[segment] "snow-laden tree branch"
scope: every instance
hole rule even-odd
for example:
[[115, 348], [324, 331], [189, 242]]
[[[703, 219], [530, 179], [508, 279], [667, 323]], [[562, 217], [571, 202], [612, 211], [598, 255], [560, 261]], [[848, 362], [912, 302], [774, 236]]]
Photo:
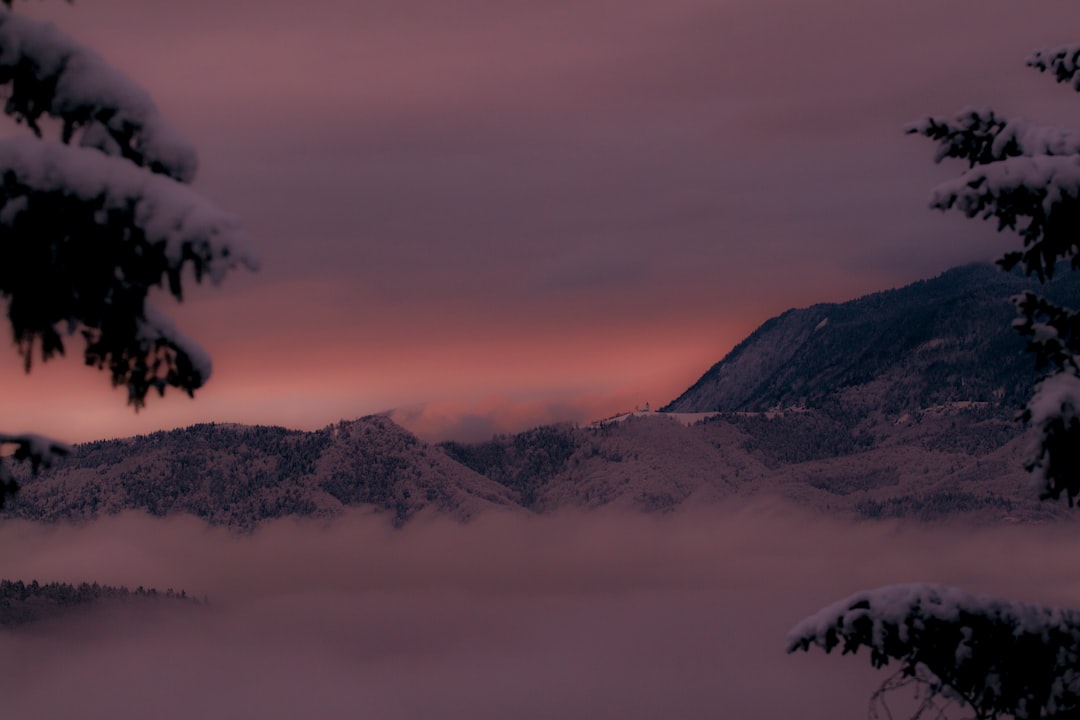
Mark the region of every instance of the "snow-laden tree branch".
[[[930, 585], [900, 585], [859, 593], [829, 607], [798, 625], [788, 638], [788, 652], [814, 647], [851, 653], [867, 648], [873, 666], [899, 665], [899, 674], [887, 679], [874, 698], [899, 685], [916, 682], [927, 694], [916, 716], [941, 699], [969, 707], [980, 720], [1008, 716], [1023, 719], [1080, 718], [1080, 613], [967, 595], [958, 590]], [[1003, 119], [987, 109], [967, 108], [953, 122], [929, 117], [908, 127], [907, 132], [925, 136], [938, 143], [937, 159], [956, 158], [968, 162], [969, 170], [934, 189], [930, 206], [942, 210], [957, 210], [969, 217], [996, 221], [998, 229], [1018, 233], [1023, 246], [998, 260], [1005, 270], [1019, 269], [1044, 281], [1064, 266], [1080, 271], [1080, 135], [1074, 132]], [[1065, 495], [1071, 506], [1080, 489], [1080, 312], [1060, 306], [1031, 292], [1013, 298], [1020, 316], [1012, 323], [1026, 341], [1042, 374], [1019, 417], [1037, 427], [1036, 447], [1025, 467], [1035, 475], [1042, 497], [1056, 499]], [[1028, 64], [1080, 89], [1080, 44], [1035, 51]]]
[[95, 52], [74, 41], [51, 24], [22, 17], [8, 10], [0, 9], [0, 86], [6, 86], [7, 96], [4, 112], [27, 125], [40, 137], [42, 116], [55, 117], [61, 124], [62, 142], [69, 143], [76, 139], [82, 145], [95, 148], [110, 155], [120, 156], [136, 164], [185, 182], [191, 182], [195, 176], [197, 164], [195, 148], [163, 119], [146, 91], [109, 65]]
[[1080, 712], [1080, 613], [971, 595], [954, 588], [922, 584], [904, 584], [857, 593], [826, 608], [798, 624], [788, 635], [788, 653], [818, 646], [828, 653], [838, 648], [846, 655], [866, 648], [874, 668], [898, 663], [901, 676], [915, 679], [930, 695], [970, 707], [981, 720], [1006, 716], [1028, 719], [1077, 716]]
[[1068, 44], [1034, 51], [1027, 61], [1027, 65], [1043, 72], [1051, 72], [1059, 83], [1065, 83], [1072, 82], [1075, 90], [1080, 91], [1080, 44]]
[[[8, 456], [17, 461], [30, 463], [32, 470], [36, 472], [43, 467], [49, 467], [60, 458], [70, 453], [70, 446], [40, 435], [32, 434], [13, 435], [0, 433], [0, 453]], [[18, 490], [19, 484], [6, 464], [0, 464], [0, 508], [4, 505], [5, 498]]]
[[1080, 265], [1077, 254], [1080, 249], [1080, 155], [1055, 156], [1013, 157], [970, 169], [955, 179], [941, 184], [933, 192], [930, 206], [943, 210], [955, 209], [972, 218], [996, 219], [999, 230], [1013, 230], [1023, 238], [1024, 251], [1009, 252], [999, 262], [1008, 270], [1021, 263], [1025, 272], [1043, 279], [1052, 277], [1059, 260], [1068, 260], [1076, 270]]
[[220, 281], [227, 271], [240, 266], [255, 267], [243, 230], [234, 217], [217, 209], [190, 188], [167, 177], [148, 173], [121, 159], [109, 157], [95, 150], [54, 144], [31, 138], [0, 141], [0, 297], [6, 298], [14, 337], [28, 369], [37, 350], [44, 360], [65, 351], [63, 336], [78, 333], [86, 339], [85, 362], [111, 371], [114, 384], [127, 386], [132, 404], [141, 405], [151, 387], [161, 392], [169, 385], [191, 392], [209, 378], [210, 368], [204, 352], [178, 334], [163, 313], [147, 306], [146, 296], [151, 287], [165, 287], [178, 299], [182, 298], [184, 269], [189, 267], [195, 280]]
[[1035, 450], [1024, 466], [1035, 476], [1042, 498], [1057, 499], [1064, 495], [1071, 506], [1080, 491], [1080, 453], [1076, 449], [1080, 440], [1080, 367], [1077, 360], [1080, 355], [1080, 312], [1061, 307], [1032, 292], [1026, 292], [1012, 299], [1021, 314], [1012, 324], [1028, 340], [1028, 349], [1035, 357], [1037, 367], [1044, 371], [1044, 376], [1037, 382], [1033, 396], [1021, 413], [1021, 419], [1034, 425], [1040, 432]]
[[[141, 408], [151, 390], [163, 395], [170, 386], [190, 395], [211, 376], [210, 356], [176, 328], [166, 314], [147, 300], [152, 289], [159, 288], [181, 301], [187, 281], [218, 283], [231, 269], [257, 267], [240, 223], [189, 188], [196, 171], [196, 150], [161, 117], [148, 93], [91, 51], [52, 26], [12, 13], [12, 0], [0, 0], [0, 88], [6, 95], [3, 112], [31, 129], [36, 137], [0, 140], [0, 299], [5, 300], [14, 340], [28, 372], [36, 356], [46, 360], [64, 353], [66, 340], [81, 337], [85, 364], [109, 372], [113, 385], [125, 387], [129, 404]], [[28, 461], [34, 470], [63, 453], [66, 446], [31, 435], [0, 435], [0, 445], [14, 450], [0, 457], [0, 505], [17, 486], [5, 460]], [[60, 129], [50, 141], [46, 139], [51, 125]]]
[[1038, 442], [1032, 457], [1024, 466], [1033, 473], [1039, 485], [1041, 498], [1059, 499], [1064, 493], [1071, 507], [1080, 491], [1080, 454], [1077, 449], [1080, 438], [1080, 377], [1074, 370], [1047, 375], [1038, 381], [1034, 395], [1025, 408], [1022, 415], [1039, 429]]
[[[940, 123], [925, 121], [913, 130], [940, 142], [939, 156], [965, 157], [973, 167], [955, 179], [939, 185], [932, 194], [931, 207], [943, 210], [955, 209], [972, 218], [995, 219], [998, 229], [1014, 231], [1022, 238], [1022, 249], [1006, 253], [998, 262], [1006, 271], [1018, 266], [1026, 273], [1044, 280], [1052, 277], [1062, 262], [1075, 271], [1080, 269], [1080, 147], [1075, 147], [1076, 135], [1068, 131], [1006, 123], [988, 111], [966, 110], [958, 118], [956, 127], [943, 130]], [[1014, 299], [1021, 317], [1013, 325], [1024, 335], [1044, 375], [1038, 380], [1033, 397], [1019, 416], [1039, 428], [1038, 445], [1025, 466], [1035, 475], [1042, 497], [1056, 499], [1065, 495], [1071, 506], [1080, 489], [1080, 397], [1074, 391], [1080, 383], [1080, 324], [1077, 313], [1029, 293]], [[1037, 53], [1030, 63], [1042, 69], [1058, 68], [1058, 74], [1075, 71], [1076, 52], [1061, 48]]]
[[1010, 119], [999, 117], [992, 109], [969, 107], [959, 112], [953, 121], [941, 117], [929, 116], [907, 126], [905, 132], [921, 135], [938, 142], [935, 163], [950, 158], [966, 160], [970, 166], [984, 165], [1013, 157], [1074, 155], [1080, 152], [1080, 134], [1066, 129], [1035, 124], [1023, 119]]

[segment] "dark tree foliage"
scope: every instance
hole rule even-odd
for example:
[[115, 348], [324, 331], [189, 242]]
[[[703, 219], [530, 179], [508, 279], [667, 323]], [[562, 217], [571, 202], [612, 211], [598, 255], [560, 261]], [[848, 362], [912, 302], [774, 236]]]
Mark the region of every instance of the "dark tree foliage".
[[[920, 685], [922, 702], [914, 714], [944, 716], [944, 704], [951, 702], [968, 708], [980, 720], [1009, 716], [1024, 719], [1080, 718], [1080, 613], [969, 596], [953, 589], [914, 584], [860, 593], [824, 610], [797, 626], [789, 637], [788, 652], [815, 647], [852, 654], [865, 647], [875, 668], [896, 663], [900, 670], [883, 684], [871, 703], [873, 712], [889, 691], [910, 684]], [[1018, 269], [1045, 282], [1064, 268], [1080, 270], [1080, 134], [1000, 117], [988, 109], [966, 109], [952, 121], [929, 117], [907, 129], [938, 142], [937, 159], [955, 158], [967, 161], [970, 169], [935, 190], [931, 206], [997, 222], [998, 229], [1018, 233], [1023, 249], [1006, 254], [998, 263], [1006, 270]], [[1034, 457], [1025, 465], [1040, 480], [1042, 498], [1066, 497], [1071, 506], [1080, 487], [1080, 314], [1030, 291], [1013, 299], [1020, 316], [1012, 324], [1024, 336], [1042, 374], [1020, 417], [1037, 428], [1039, 443]], [[1080, 44], [1036, 51], [1027, 64], [1080, 91]]]
[[941, 701], [958, 701], [970, 708], [979, 720], [989, 720], [1003, 716], [1034, 719], [1080, 716], [1080, 688], [1072, 670], [1080, 659], [1080, 613], [968, 595], [955, 589], [929, 585], [898, 585], [855, 594], [796, 626], [789, 637], [788, 651], [806, 650], [815, 644], [828, 652], [838, 648], [844, 655], [867, 648], [874, 668], [896, 665], [898, 670], [874, 697], [874, 703], [883, 703], [887, 692], [907, 684], [922, 685], [922, 711], [941, 711]]
[[[50, 25], [13, 13], [11, 0], [4, 0], [0, 9], [0, 85], [6, 97], [2, 112], [31, 131], [32, 136], [0, 140], [0, 298], [5, 304], [14, 342], [28, 373], [36, 359], [47, 361], [65, 353], [71, 337], [80, 339], [85, 365], [107, 371], [114, 386], [126, 388], [126, 400], [138, 410], [152, 391], [162, 395], [170, 387], [192, 395], [210, 376], [209, 358], [148, 299], [158, 289], [180, 301], [188, 280], [219, 282], [228, 270], [241, 266], [256, 267], [237, 220], [209, 204], [189, 187], [197, 169], [195, 149], [163, 120], [147, 93], [88, 49]], [[0, 435], [0, 449], [15, 460], [29, 460], [35, 468], [51, 461], [65, 446], [28, 435]], [[18, 487], [9, 468], [0, 466], [0, 503]]]
[[141, 586], [134, 590], [122, 587], [85, 583], [77, 585], [55, 582], [46, 583], [0, 580], [0, 627], [13, 627], [64, 615], [79, 609], [85, 609], [108, 602], [156, 601], [160, 600], [199, 603], [196, 599], [189, 597], [185, 591], [146, 589]]
[[853, 454], [867, 449], [873, 445], [873, 436], [868, 433], [859, 433], [854, 430], [854, 418], [848, 418], [837, 412], [832, 417], [822, 412], [805, 412], [774, 415], [743, 413], [725, 413], [705, 420], [706, 424], [713, 422], [728, 422], [746, 433], [748, 438], [742, 447], [749, 452], [758, 454], [767, 466], [773, 467]]
[[536, 505], [541, 491], [549, 480], [565, 470], [570, 459], [582, 444], [582, 438], [571, 424], [557, 424], [537, 427], [514, 435], [499, 435], [486, 442], [474, 444], [444, 442], [439, 446], [449, 457], [478, 473], [517, 492], [522, 505], [530, 509]]
[[[119, 440], [98, 441], [77, 446], [59, 473], [66, 473], [67, 483], [48, 485], [56, 477], [47, 473], [30, 484], [10, 503], [7, 512], [16, 517], [53, 521], [81, 521], [135, 507], [157, 517], [180, 512], [190, 513], [213, 524], [224, 524], [248, 530], [262, 520], [292, 515], [311, 516], [320, 514], [313, 491], [318, 463], [332, 443], [329, 430], [305, 432], [276, 427], [202, 424], [181, 429]], [[377, 474], [378, 468], [357, 460], [364, 473]], [[366, 478], [353, 473], [352, 485], [362, 485]]]
[[992, 511], [1011, 512], [1016, 504], [1010, 498], [988, 493], [977, 494], [960, 490], [947, 490], [917, 495], [907, 495], [879, 500], [865, 500], [858, 503], [855, 508], [861, 516], [870, 519], [897, 519], [906, 518], [926, 522], [954, 517], [957, 512]]
[[[937, 188], [931, 205], [944, 210], [957, 209], [969, 216], [995, 220], [999, 230], [1012, 230], [1021, 237], [1023, 249], [1007, 253], [998, 263], [1007, 271], [1017, 267], [1041, 280], [1050, 279], [1061, 266], [1080, 270], [1080, 169], [1075, 162], [1080, 153], [1080, 133], [1035, 125], [1022, 120], [1004, 120], [988, 109], [968, 109], [961, 112], [954, 123], [931, 117], [909, 127], [908, 132], [925, 135], [939, 143], [938, 159], [952, 157], [966, 160], [971, 168], [957, 179]], [[1013, 326], [1025, 337], [1039, 367], [1044, 373], [1020, 417], [1038, 426], [1042, 438], [1037, 453], [1026, 466], [1042, 480], [1044, 497], [1056, 499], [1064, 494], [1071, 505], [1080, 490], [1080, 370], [1077, 359], [1080, 348], [1080, 314], [1029, 291], [1014, 298], [1019, 315]], [[1036, 51], [1027, 63], [1034, 68], [1052, 73], [1059, 82], [1075, 82], [1078, 75], [1076, 60], [1079, 45]]]

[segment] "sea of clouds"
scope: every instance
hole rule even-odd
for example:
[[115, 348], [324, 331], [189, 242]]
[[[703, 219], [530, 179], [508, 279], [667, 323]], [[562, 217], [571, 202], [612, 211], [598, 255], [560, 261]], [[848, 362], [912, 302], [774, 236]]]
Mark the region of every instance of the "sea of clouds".
[[62, 718], [201, 718], [534, 719], [864, 718], [869, 697], [884, 678], [864, 658], [784, 653], [786, 632], [801, 618], [854, 591], [896, 582], [933, 581], [1022, 600], [1080, 607], [1080, 577], [1075, 560], [1080, 541], [1072, 526], [949, 529], [889, 524], [857, 524], [812, 518], [780, 505], [656, 517], [596, 513], [537, 518], [495, 514], [465, 525], [429, 519], [395, 531], [382, 518], [358, 512], [327, 525], [280, 520], [247, 535], [209, 527], [192, 517], [156, 519], [134, 514], [109, 517], [81, 527], [6, 521], [0, 526], [0, 578], [182, 589], [209, 604], [118, 605], [0, 632], [0, 702], [7, 717]]

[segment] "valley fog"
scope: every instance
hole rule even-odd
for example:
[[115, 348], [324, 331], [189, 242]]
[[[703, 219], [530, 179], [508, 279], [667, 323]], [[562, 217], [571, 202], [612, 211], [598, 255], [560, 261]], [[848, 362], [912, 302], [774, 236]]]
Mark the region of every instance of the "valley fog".
[[381, 517], [355, 513], [329, 524], [273, 522], [246, 536], [211, 528], [190, 517], [156, 519], [134, 514], [109, 517], [81, 527], [8, 521], [0, 525], [0, 578], [182, 589], [210, 600], [206, 606], [103, 606], [95, 610], [0, 632], [0, 691], [6, 716], [45, 718], [448, 718], [852, 718], [865, 717], [869, 695], [886, 676], [870, 669], [866, 656], [784, 655], [786, 631], [801, 618], [856, 590], [897, 582], [940, 582], [1020, 600], [1080, 607], [1080, 579], [1075, 560], [1080, 541], [1072, 524], [954, 530], [894, 524], [854, 524], [808, 517], [780, 504], [656, 517], [594, 513], [539, 518], [493, 513], [464, 526], [448, 521], [420, 521], [395, 531]]

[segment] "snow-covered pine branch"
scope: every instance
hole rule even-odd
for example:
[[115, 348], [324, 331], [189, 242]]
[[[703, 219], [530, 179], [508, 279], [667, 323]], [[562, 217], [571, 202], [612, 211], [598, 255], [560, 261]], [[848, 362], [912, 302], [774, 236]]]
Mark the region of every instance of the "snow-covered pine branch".
[[[936, 700], [950, 700], [970, 708], [978, 720], [1010, 716], [1023, 720], [1080, 717], [1080, 613], [969, 595], [951, 588], [913, 583], [854, 594], [802, 622], [788, 636], [788, 652], [814, 647], [851, 653], [867, 648], [873, 666], [899, 665], [899, 673], [886, 680], [874, 698], [903, 684], [917, 683], [926, 691], [914, 718], [932, 709], [945, 717]], [[931, 206], [942, 210], [955, 209], [972, 218], [995, 219], [999, 230], [1012, 229], [1023, 239], [1023, 250], [1007, 253], [998, 263], [1008, 270], [1020, 265], [1026, 274], [1047, 280], [1061, 261], [1080, 271], [1080, 152], [1073, 132], [1002, 120], [989, 110], [967, 109], [953, 123], [930, 117], [906, 129], [939, 142], [938, 161], [949, 156], [967, 160], [971, 169], [934, 189]], [[1080, 313], [1055, 304], [1030, 292], [1013, 299], [1021, 316], [1013, 322], [1046, 374], [1037, 381], [1034, 394], [1021, 415], [1038, 428], [1037, 449], [1026, 467], [1037, 477], [1043, 497], [1057, 498], [1065, 493], [1071, 506], [1080, 489]], [[1080, 44], [1037, 51], [1027, 63], [1080, 90]]]
[[1028, 341], [1027, 350], [1035, 355], [1036, 366], [1046, 374], [1036, 382], [1034, 394], [1019, 416], [1036, 427], [1039, 435], [1032, 457], [1024, 466], [1035, 477], [1042, 499], [1059, 499], [1064, 493], [1071, 507], [1080, 491], [1080, 454], [1074, 449], [1080, 446], [1080, 312], [1060, 306], [1029, 291], [1012, 298], [1020, 315], [1012, 324]]
[[788, 636], [788, 653], [816, 646], [828, 652], [838, 648], [846, 655], [867, 648], [874, 668], [897, 662], [902, 676], [913, 678], [934, 696], [969, 706], [981, 720], [1005, 715], [1022, 718], [1075, 717], [1080, 711], [1080, 613], [1076, 612], [970, 595], [954, 588], [923, 584], [904, 584], [857, 593], [826, 608], [797, 625]]
[[40, 120], [44, 114], [60, 121], [63, 142], [69, 143], [77, 139], [78, 143], [130, 161], [183, 182], [191, 182], [195, 177], [197, 162], [195, 148], [163, 120], [148, 93], [120, 72], [110, 66], [95, 52], [74, 41], [51, 24], [30, 19], [0, 8], [0, 86], [6, 86], [7, 94], [4, 112], [25, 123], [40, 137]]
[[1080, 44], [1068, 44], [1034, 51], [1027, 61], [1027, 65], [1043, 72], [1052, 72], [1059, 83], [1067, 83], [1071, 82], [1075, 90], [1080, 91]]
[[966, 160], [971, 167], [988, 164], [1011, 157], [1048, 155], [1052, 156], [1080, 154], [1080, 134], [1066, 129], [1035, 124], [1023, 119], [1009, 119], [997, 116], [990, 108], [969, 107], [960, 111], [951, 122], [946, 118], [928, 116], [907, 126], [904, 132], [924, 136], [938, 142], [935, 163], [950, 158]]
[[163, 392], [168, 385], [192, 392], [208, 378], [210, 370], [205, 354], [177, 333], [162, 313], [147, 309], [146, 298], [150, 287], [165, 286], [176, 298], [183, 298], [183, 269], [190, 267], [197, 282], [208, 276], [216, 284], [228, 270], [241, 266], [255, 268], [256, 261], [246, 246], [246, 234], [233, 216], [220, 211], [186, 185], [93, 150], [49, 143], [31, 137], [0, 141], [0, 295], [8, 300], [8, 312], [18, 347], [29, 368], [37, 342], [44, 360], [65, 350], [61, 333], [81, 332], [86, 340], [86, 363], [111, 370], [113, 383], [127, 386], [131, 403], [140, 406], [150, 388]]
[[1037, 368], [1042, 369], [1049, 368], [1054, 371], [1069, 371], [1080, 373], [1077, 357], [1080, 352], [1080, 312], [1063, 307], [1032, 292], [1028, 291], [1011, 298], [1020, 316], [1013, 321], [1013, 326], [1020, 334], [1028, 339], [1028, 351], [1034, 354]]
[[[71, 452], [71, 447], [65, 444], [40, 435], [32, 434], [8, 434], [0, 433], [0, 450], [17, 461], [29, 462], [35, 472], [42, 467], [49, 467], [61, 457], [65, 456]], [[6, 498], [18, 490], [19, 485], [5, 464], [0, 464], [0, 509], [4, 506]]]
[[17, 434], [0, 433], [0, 448], [14, 447], [8, 454], [18, 460], [29, 461], [35, 470], [41, 467], [48, 467], [55, 463], [59, 458], [68, 455], [72, 450], [71, 446], [47, 437], [31, 433]]
[[1045, 499], [1059, 499], [1063, 493], [1072, 507], [1075, 497], [1080, 494], [1080, 433], [1080, 378], [1075, 367], [1046, 375], [1037, 382], [1034, 394], [1023, 410], [1022, 416], [1038, 429], [1037, 444], [1032, 459], [1025, 463], [1025, 468], [1032, 473], [1040, 491], [1040, 496]]
[[1007, 253], [999, 262], [1006, 270], [1022, 263], [1025, 272], [1043, 279], [1052, 277], [1058, 260], [1069, 260], [1075, 270], [1080, 266], [1080, 156], [1045, 156], [1015, 157], [972, 168], [955, 179], [941, 184], [933, 191], [931, 206], [942, 210], [957, 209], [969, 217], [996, 218], [999, 230], [1012, 229], [1024, 239], [1025, 250]]
[[[7, 94], [3, 112], [31, 128], [36, 137], [0, 141], [0, 299], [5, 300], [14, 338], [28, 372], [37, 349], [43, 361], [63, 352], [65, 336], [82, 335], [86, 365], [108, 370], [114, 386], [126, 386], [129, 403], [139, 408], [152, 388], [162, 395], [171, 386], [191, 394], [211, 376], [210, 358], [198, 345], [178, 331], [166, 314], [147, 302], [150, 289], [159, 286], [181, 300], [187, 267], [197, 283], [206, 278], [217, 284], [231, 268], [257, 266], [237, 219], [210, 204], [187, 186], [196, 174], [196, 149], [163, 120], [148, 93], [91, 51], [52, 26], [13, 14], [11, 0], [0, 0], [0, 88]], [[6, 460], [27, 461], [35, 471], [66, 447], [35, 435], [0, 435], [0, 444], [15, 448], [0, 460], [0, 503], [18, 487]], [[58, 143], [42, 141], [45, 118], [59, 127]]]
[[[933, 192], [931, 206], [942, 210], [955, 209], [972, 218], [995, 219], [999, 230], [1014, 230], [1023, 240], [1023, 249], [1006, 253], [998, 262], [1006, 271], [1020, 266], [1026, 274], [1050, 279], [1062, 260], [1074, 270], [1080, 270], [1080, 134], [1067, 130], [1033, 125], [1024, 121], [1006, 121], [987, 109], [967, 108], [959, 113], [954, 124], [932, 117], [909, 126], [907, 132], [923, 135], [939, 142], [937, 160], [952, 156], [967, 160], [972, 167], [957, 178], [939, 185]], [[1035, 395], [1020, 415], [1039, 428], [1039, 445], [1026, 467], [1034, 473], [1043, 497], [1056, 499], [1065, 494], [1070, 504], [1080, 492], [1080, 405], [1074, 391], [1080, 371], [1077, 359], [1080, 354], [1080, 328], [1077, 313], [1029, 293], [1015, 299], [1020, 316], [1013, 325], [1028, 339], [1028, 349], [1034, 353], [1039, 367], [1048, 371], [1037, 383]], [[1080, 44], [1037, 51], [1027, 63], [1043, 71], [1051, 70], [1063, 82], [1076, 77]]]

